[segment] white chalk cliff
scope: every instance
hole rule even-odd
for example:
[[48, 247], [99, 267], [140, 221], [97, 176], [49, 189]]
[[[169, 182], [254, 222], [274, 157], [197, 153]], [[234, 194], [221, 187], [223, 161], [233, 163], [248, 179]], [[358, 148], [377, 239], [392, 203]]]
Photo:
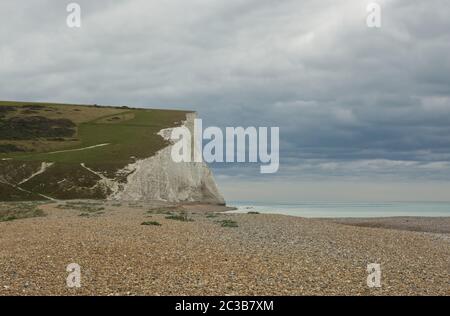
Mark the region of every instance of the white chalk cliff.
[[[218, 189], [212, 174], [206, 163], [192, 162], [187, 163], [183, 162], [177, 163], [172, 160], [171, 154], [173, 143], [159, 151], [153, 156], [146, 159], [139, 160], [127, 166], [119, 172], [128, 174], [126, 182], [112, 185], [104, 182], [113, 192], [108, 198], [112, 200], [139, 201], [149, 201], [160, 200], [172, 202], [197, 202], [217, 204], [224, 204], [225, 202]], [[193, 134], [193, 122], [196, 117], [195, 113], [187, 114], [184, 124]], [[160, 131], [159, 135], [169, 141], [172, 129], [165, 129]]]

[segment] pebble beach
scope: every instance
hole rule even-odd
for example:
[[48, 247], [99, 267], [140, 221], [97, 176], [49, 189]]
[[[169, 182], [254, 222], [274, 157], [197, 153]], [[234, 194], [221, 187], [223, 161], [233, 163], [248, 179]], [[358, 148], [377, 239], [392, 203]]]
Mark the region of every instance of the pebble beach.
[[[39, 205], [45, 216], [0, 222], [0, 295], [259, 295], [450, 295], [450, 218], [355, 219], [310, 219], [280, 215], [258, 214], [232, 214], [224, 212], [226, 207], [203, 205], [166, 205], [93, 202], [94, 208], [87, 202], [72, 203], [55, 202]], [[69, 288], [66, 283], [67, 274], [66, 268], [71, 262], [81, 266], [81, 288]], [[367, 266], [371, 263], [381, 264], [381, 288], [370, 288], [367, 284]]]

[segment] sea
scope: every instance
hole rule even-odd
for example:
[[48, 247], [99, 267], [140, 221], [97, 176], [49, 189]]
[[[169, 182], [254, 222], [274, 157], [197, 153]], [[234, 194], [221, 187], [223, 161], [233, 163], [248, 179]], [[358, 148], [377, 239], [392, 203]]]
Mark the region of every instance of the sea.
[[280, 214], [311, 218], [345, 218], [349, 217], [354, 218], [394, 217], [414, 216], [427, 217], [450, 217], [450, 202], [327, 202], [310, 202], [288, 203], [271, 203], [252, 201], [229, 201], [226, 205], [237, 207], [236, 211], [230, 211], [230, 213], [242, 213], [255, 212], [271, 214]]

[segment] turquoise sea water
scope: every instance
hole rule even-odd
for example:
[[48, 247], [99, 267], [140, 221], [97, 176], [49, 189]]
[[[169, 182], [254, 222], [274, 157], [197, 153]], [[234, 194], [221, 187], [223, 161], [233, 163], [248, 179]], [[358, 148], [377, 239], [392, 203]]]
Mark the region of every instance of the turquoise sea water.
[[230, 206], [238, 207], [237, 211], [230, 212], [244, 213], [255, 211], [262, 213], [277, 214], [305, 217], [385, 217], [408, 216], [445, 217], [450, 216], [450, 202], [306, 202], [291, 204], [286, 204], [266, 203], [247, 201], [233, 201], [226, 203]]

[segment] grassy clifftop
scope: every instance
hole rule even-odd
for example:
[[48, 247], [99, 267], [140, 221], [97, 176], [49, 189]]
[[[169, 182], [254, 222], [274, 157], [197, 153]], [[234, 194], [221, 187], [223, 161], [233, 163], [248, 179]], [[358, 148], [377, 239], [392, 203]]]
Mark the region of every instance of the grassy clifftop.
[[[80, 105], [0, 101], [0, 200], [7, 200], [11, 193], [19, 199], [37, 195], [58, 198], [84, 198], [103, 197], [100, 188], [94, 188], [99, 176], [115, 177], [117, 171], [136, 160], [152, 156], [167, 145], [166, 141], [157, 134], [161, 129], [178, 126], [185, 118], [187, 112], [183, 111], [143, 109], [89, 105]], [[50, 166], [40, 175], [39, 169], [43, 161]]]
[[[99, 163], [125, 164], [129, 162], [131, 156], [142, 158], [150, 156], [165, 146], [165, 141], [157, 134], [160, 129], [179, 125], [185, 118], [186, 112], [166, 110], [133, 109], [121, 107], [108, 107], [35, 103], [13, 102], [0, 102], [0, 159], [11, 158], [24, 161], [31, 160], [54, 162], [79, 163], [83, 162], [87, 164]], [[79, 150], [87, 147], [93, 147], [88, 150]]]

